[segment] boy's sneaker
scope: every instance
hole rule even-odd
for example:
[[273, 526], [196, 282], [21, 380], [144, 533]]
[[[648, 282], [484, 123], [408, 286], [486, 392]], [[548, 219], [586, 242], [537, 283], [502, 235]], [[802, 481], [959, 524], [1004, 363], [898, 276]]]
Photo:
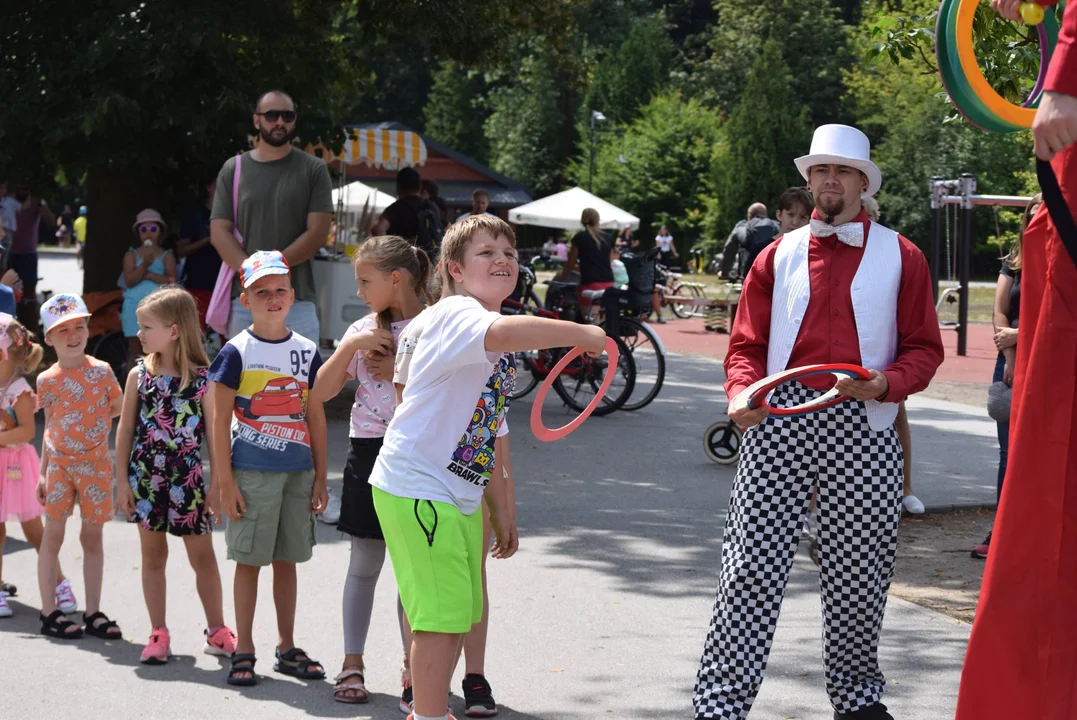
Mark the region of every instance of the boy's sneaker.
[[65, 615], [76, 612], [78, 608], [78, 604], [77, 599], [72, 590], [70, 579], [66, 579], [56, 586], [56, 603], [57, 609], [61, 610]]
[[142, 652], [140, 658], [140, 662], [144, 664], [159, 665], [167, 663], [170, 653], [170, 636], [168, 630], [164, 628], [157, 628], [152, 631], [149, 642]]
[[990, 545], [992, 537], [992, 532], [989, 532], [984, 541], [980, 544], [973, 547], [970, 553], [970, 557], [978, 559], [986, 559], [988, 555]]
[[403, 688], [399, 705], [400, 712], [409, 714], [409, 718], [414, 709], [413, 692], [410, 675], [402, 677]]
[[211, 634], [208, 629], [205, 630], [206, 640], [204, 651], [206, 654], [223, 657], [231, 657], [235, 652], [237, 645], [237, 638], [234, 632], [226, 626], [221, 626]]
[[317, 516], [320, 521], [326, 524], [335, 525], [339, 522], [341, 513], [341, 501], [340, 497], [331, 491], [328, 491], [328, 500], [326, 508], [321, 514]]
[[[447, 718], [448, 716], [448, 720], [456, 720], [455, 716], [450, 713], [448, 713]], [[413, 715], [411, 715], [409, 710], [409, 714], [406, 720], [413, 720]]]
[[465, 715], [469, 717], [490, 717], [496, 715], [498, 711], [492, 695], [491, 687], [483, 675], [477, 674], [467, 674], [462, 681], [465, 703]]
[[8, 593], [0, 591], [0, 618], [12, 617], [13, 613], [6, 600]]

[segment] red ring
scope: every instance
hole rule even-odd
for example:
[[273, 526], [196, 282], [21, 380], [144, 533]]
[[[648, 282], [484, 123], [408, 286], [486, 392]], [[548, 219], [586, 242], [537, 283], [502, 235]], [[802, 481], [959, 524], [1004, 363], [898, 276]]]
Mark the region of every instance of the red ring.
[[615, 341], [607, 336], [605, 348], [609, 363], [607, 373], [595, 397], [577, 418], [562, 427], [554, 429], [547, 428], [542, 421], [542, 406], [554, 380], [571, 361], [583, 354], [584, 350], [579, 347], [572, 348], [552, 369], [538, 389], [531, 411], [531, 429], [536, 438], [545, 442], [551, 442], [563, 438], [578, 428], [591, 414], [602, 400], [614, 378], [619, 359], [619, 352]]
[[790, 416], [804, 414], [832, 407], [846, 401], [849, 397], [840, 393], [822, 402], [811, 402], [789, 408], [775, 408], [768, 403], [767, 396], [773, 389], [787, 382], [812, 375], [825, 374], [843, 375], [867, 381], [871, 376], [869, 371], [858, 365], [843, 363], [831, 363], [827, 364], [817, 364], [785, 370], [758, 381], [747, 388], [749, 392], [748, 409], [752, 410], [762, 405], [769, 409], [772, 416]]

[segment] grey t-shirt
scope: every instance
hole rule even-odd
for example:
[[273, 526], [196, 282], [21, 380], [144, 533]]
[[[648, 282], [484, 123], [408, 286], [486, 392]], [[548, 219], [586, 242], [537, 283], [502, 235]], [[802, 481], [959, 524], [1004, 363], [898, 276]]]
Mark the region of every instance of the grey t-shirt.
[[[234, 218], [232, 191], [236, 157], [227, 159], [219, 174], [210, 219], [226, 219], [234, 222], [245, 242], [244, 250], [249, 254], [259, 250], [284, 250], [307, 230], [307, 214], [318, 212], [332, 212], [332, 185], [325, 162], [312, 155], [294, 148], [288, 155], [279, 160], [264, 162], [255, 161], [249, 152], [243, 153], [239, 192], [239, 219]], [[315, 301], [315, 293], [312, 268], [309, 261], [292, 267], [292, 280], [297, 301]], [[233, 296], [240, 294], [238, 277], [233, 289]]]

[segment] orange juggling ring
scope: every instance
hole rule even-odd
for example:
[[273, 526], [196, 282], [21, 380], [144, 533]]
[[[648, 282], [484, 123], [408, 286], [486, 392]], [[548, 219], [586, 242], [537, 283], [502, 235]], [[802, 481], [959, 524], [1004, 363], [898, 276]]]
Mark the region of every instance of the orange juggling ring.
[[777, 387], [788, 382], [813, 375], [830, 374], [840, 377], [849, 377], [862, 380], [870, 379], [870, 372], [859, 365], [839, 363], [809, 365], [790, 369], [777, 373], [758, 381], [747, 388], [749, 392], [748, 409], [755, 409], [761, 406], [768, 407], [772, 416], [790, 416], [804, 414], [835, 406], [850, 398], [840, 393], [837, 388], [833, 388], [814, 400], [794, 407], [776, 408], [770, 405], [767, 400], [768, 394]]
[[539, 388], [531, 410], [531, 429], [536, 438], [545, 442], [551, 442], [563, 438], [578, 428], [598, 406], [608, 390], [615, 375], [619, 359], [619, 352], [615, 341], [607, 336], [605, 350], [608, 357], [608, 369], [601, 385], [594, 398], [578, 417], [562, 427], [554, 429], [547, 428], [543, 423], [541, 418], [543, 404], [555, 378], [575, 359], [583, 354], [584, 350], [579, 347], [573, 348], [552, 369]]

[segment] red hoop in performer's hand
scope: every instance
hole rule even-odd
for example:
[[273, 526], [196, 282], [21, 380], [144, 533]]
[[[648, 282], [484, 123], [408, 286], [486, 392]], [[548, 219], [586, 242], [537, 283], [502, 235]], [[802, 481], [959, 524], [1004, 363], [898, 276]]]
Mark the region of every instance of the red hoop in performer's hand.
[[608, 357], [608, 369], [601, 385], [592, 401], [573, 421], [559, 428], [553, 429], [548, 428], [543, 424], [541, 414], [544, 401], [556, 377], [575, 359], [584, 353], [583, 348], [577, 347], [568, 352], [553, 368], [538, 389], [531, 412], [531, 429], [537, 439], [548, 443], [563, 438], [578, 428], [591, 414], [602, 400], [609, 388], [616, 373], [619, 359], [619, 352], [615, 341], [607, 336], [605, 350]]
[[777, 387], [790, 381], [821, 374], [832, 374], [838, 377], [848, 377], [860, 380], [867, 380], [871, 378], [869, 371], [859, 365], [840, 363], [818, 364], [789, 369], [767, 377], [749, 386], [748, 410], [753, 410], [761, 406], [769, 408], [771, 415], [782, 416], [790, 416], [804, 414], [835, 406], [849, 399], [835, 387], [819, 397], [800, 405], [784, 408], [777, 408], [770, 405], [767, 400], [769, 393]]

